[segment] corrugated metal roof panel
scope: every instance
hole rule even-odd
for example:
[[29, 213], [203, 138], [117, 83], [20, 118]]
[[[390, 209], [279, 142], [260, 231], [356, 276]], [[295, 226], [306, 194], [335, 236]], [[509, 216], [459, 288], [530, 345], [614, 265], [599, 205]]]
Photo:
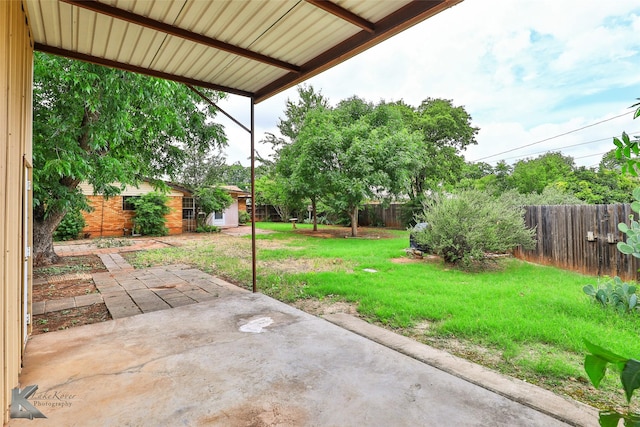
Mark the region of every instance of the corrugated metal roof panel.
[[331, 15], [307, 3], [301, 3], [294, 8], [286, 18], [273, 25], [253, 46], [257, 51], [271, 56], [280, 51], [286, 52], [283, 60], [301, 65], [316, 56], [318, 52], [324, 52], [341, 41], [347, 39], [361, 30], [353, 25], [342, 25], [342, 20], [338, 21]]
[[374, 23], [377, 22], [387, 16], [394, 11], [411, 2], [411, 0], [376, 1], [356, 0], [334, 0], [334, 3], [367, 20]]
[[36, 49], [194, 84], [252, 96], [263, 99], [342, 61], [402, 30], [462, 0], [397, 0], [393, 1], [339, 0], [314, 4], [314, 0], [179, 0], [103, 0], [89, 1], [67, 0], [24, 0], [29, 14]]

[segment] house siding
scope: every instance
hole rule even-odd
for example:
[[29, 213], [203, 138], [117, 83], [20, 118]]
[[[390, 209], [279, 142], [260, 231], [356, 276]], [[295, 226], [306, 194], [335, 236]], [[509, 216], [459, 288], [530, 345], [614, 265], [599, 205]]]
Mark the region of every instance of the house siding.
[[[94, 188], [89, 184], [84, 182], [79, 185], [81, 191], [87, 198], [88, 203], [93, 209], [89, 212], [82, 212], [86, 224], [82, 231], [82, 237], [90, 238], [123, 236], [132, 234], [135, 211], [123, 211], [123, 197], [132, 196], [141, 196], [155, 190], [148, 182], [141, 182], [138, 187], [126, 187], [120, 195], [107, 198], [94, 194]], [[182, 202], [184, 197], [191, 197], [190, 193], [185, 193], [173, 187], [168, 194], [167, 205], [170, 209], [170, 213], [165, 216], [168, 230], [170, 235], [180, 234], [186, 231], [195, 231], [195, 220], [183, 220], [183, 206]], [[238, 193], [232, 190], [227, 189], [234, 200], [233, 204], [225, 211], [223, 227], [237, 227], [239, 223], [239, 208]], [[213, 226], [213, 216], [206, 222]], [[242, 198], [241, 203], [246, 206], [246, 199]]]
[[83, 212], [86, 224], [82, 232], [85, 237], [95, 238], [100, 237], [115, 237], [130, 234], [133, 226], [132, 220], [134, 211], [123, 211], [123, 196], [115, 196], [107, 199], [101, 196], [87, 196], [87, 200], [89, 204], [93, 209], [90, 213]]
[[[0, 100], [0, 215], [3, 219], [0, 229], [0, 249], [2, 256], [0, 263], [0, 275], [2, 279], [0, 293], [0, 315], [2, 367], [0, 371], [0, 396], [3, 423], [8, 422], [11, 390], [19, 385], [18, 378], [21, 367], [21, 358], [23, 353], [25, 332], [23, 319], [26, 314], [23, 295], [26, 286], [31, 296], [32, 265], [30, 256], [24, 263], [24, 244], [31, 246], [31, 226], [28, 215], [32, 200], [30, 192], [25, 193], [25, 179], [30, 179], [32, 127], [32, 100], [33, 52], [26, 16], [19, 1], [0, 1], [0, 86], [2, 93]], [[30, 301], [26, 301], [27, 313], [31, 310]], [[25, 243], [25, 228], [28, 236]]]
[[[114, 196], [107, 199], [102, 196], [87, 196], [88, 202], [93, 209], [91, 212], [83, 212], [86, 224], [82, 232], [84, 236], [88, 238], [109, 237], [117, 237], [132, 234], [135, 211], [127, 211], [123, 210], [123, 196]], [[181, 234], [183, 225], [182, 218], [182, 195], [178, 196], [171, 196], [168, 198], [167, 205], [170, 209], [170, 213], [165, 216], [166, 224], [170, 234]]]
[[[87, 197], [87, 201], [92, 209], [90, 212], [82, 212], [86, 224], [82, 231], [83, 237], [91, 238], [106, 237], [118, 237], [132, 234], [135, 211], [123, 210], [123, 198], [129, 196], [141, 196], [155, 191], [154, 187], [148, 183], [143, 181], [137, 187], [127, 186], [120, 195], [107, 198], [101, 195], [94, 194], [94, 188], [89, 184], [84, 182], [79, 185], [80, 191]], [[170, 234], [181, 234], [183, 229], [182, 212], [182, 199], [185, 194], [172, 188], [167, 194], [168, 198], [167, 205], [170, 209], [170, 213], [165, 216], [166, 224]]]
[[247, 201], [246, 197], [241, 197], [243, 198], [238, 198], [238, 211], [241, 212], [239, 211], [247, 212]]
[[182, 196], [178, 197], [169, 197], [167, 205], [170, 209], [170, 213], [165, 216], [167, 220], [167, 226], [170, 235], [181, 234], [183, 231], [182, 208]]

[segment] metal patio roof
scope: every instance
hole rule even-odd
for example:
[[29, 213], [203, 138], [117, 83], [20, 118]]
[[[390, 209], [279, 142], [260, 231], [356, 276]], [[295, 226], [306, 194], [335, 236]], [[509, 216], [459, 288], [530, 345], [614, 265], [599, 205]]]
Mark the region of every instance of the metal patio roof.
[[336, 0], [332, 1], [310, 0], [24, 0], [35, 49], [41, 51], [245, 96], [251, 97], [256, 103], [299, 83], [462, 1], [458, 0]]

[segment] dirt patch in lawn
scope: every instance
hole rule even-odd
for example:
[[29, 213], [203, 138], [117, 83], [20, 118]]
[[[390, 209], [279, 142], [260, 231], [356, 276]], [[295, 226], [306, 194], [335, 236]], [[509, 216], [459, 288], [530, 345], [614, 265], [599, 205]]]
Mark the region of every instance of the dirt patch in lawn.
[[72, 327], [96, 323], [111, 320], [111, 317], [105, 304], [97, 304], [65, 310], [57, 311], [34, 316], [32, 335], [34, 335], [66, 329]]
[[99, 257], [95, 255], [88, 255], [86, 256], [77, 256], [61, 257], [58, 263], [38, 268], [34, 268], [34, 281], [32, 299], [36, 302], [79, 296], [98, 292], [92, 278], [93, 273], [109, 271], [104, 266]]
[[277, 272], [278, 274], [289, 273], [327, 272], [344, 272], [349, 273], [353, 272], [353, 264], [338, 258], [332, 259], [322, 259], [300, 258], [301, 259], [281, 260], [259, 261], [258, 266], [273, 272]]
[[319, 316], [338, 313], [346, 313], [354, 316], [358, 316], [357, 308], [357, 304], [343, 301], [322, 300], [314, 299], [301, 299], [293, 302], [291, 305], [301, 310], [314, 315]]
[[[34, 280], [32, 298], [34, 303], [80, 296], [98, 292], [92, 277], [92, 273], [104, 272], [108, 271], [97, 255], [61, 257], [58, 263], [34, 269]], [[110, 320], [111, 317], [104, 303], [35, 315], [32, 323], [34, 335], [47, 332], [65, 329], [70, 327], [77, 326]]]
[[[347, 227], [323, 226], [319, 230], [314, 232], [312, 229], [297, 229], [295, 233], [311, 237], [324, 238], [351, 238], [351, 229]], [[358, 234], [357, 239], [381, 239], [394, 238], [395, 236], [391, 233], [383, 229], [366, 227], [359, 227], [357, 234]]]
[[60, 257], [59, 262], [55, 264], [48, 265], [44, 267], [34, 267], [34, 279], [48, 278], [69, 274], [82, 274], [80, 273], [90, 274], [96, 272], [104, 272], [108, 271], [105, 267], [100, 258], [96, 255], [86, 255], [82, 256], [68, 256]]
[[73, 280], [67, 281], [63, 281], [51, 283], [34, 284], [32, 297], [34, 302], [39, 302], [79, 296], [98, 292], [93, 280], [94, 279]]

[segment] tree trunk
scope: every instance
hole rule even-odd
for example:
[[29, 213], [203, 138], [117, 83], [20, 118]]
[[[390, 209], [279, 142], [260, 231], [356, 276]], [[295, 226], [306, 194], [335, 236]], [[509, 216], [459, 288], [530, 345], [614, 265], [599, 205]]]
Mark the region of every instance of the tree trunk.
[[312, 206], [313, 226], [313, 230], [314, 232], [317, 231], [317, 216], [316, 203], [316, 199], [317, 198], [313, 197], [311, 199]]
[[357, 237], [358, 216], [358, 207], [356, 206], [353, 210], [351, 214], [351, 237]]
[[33, 248], [34, 256], [33, 260], [34, 266], [40, 266], [52, 264], [59, 261], [59, 256], [55, 253], [53, 245], [53, 233], [65, 216], [65, 212], [56, 212], [50, 212], [46, 218], [38, 217], [34, 218], [33, 225]]

